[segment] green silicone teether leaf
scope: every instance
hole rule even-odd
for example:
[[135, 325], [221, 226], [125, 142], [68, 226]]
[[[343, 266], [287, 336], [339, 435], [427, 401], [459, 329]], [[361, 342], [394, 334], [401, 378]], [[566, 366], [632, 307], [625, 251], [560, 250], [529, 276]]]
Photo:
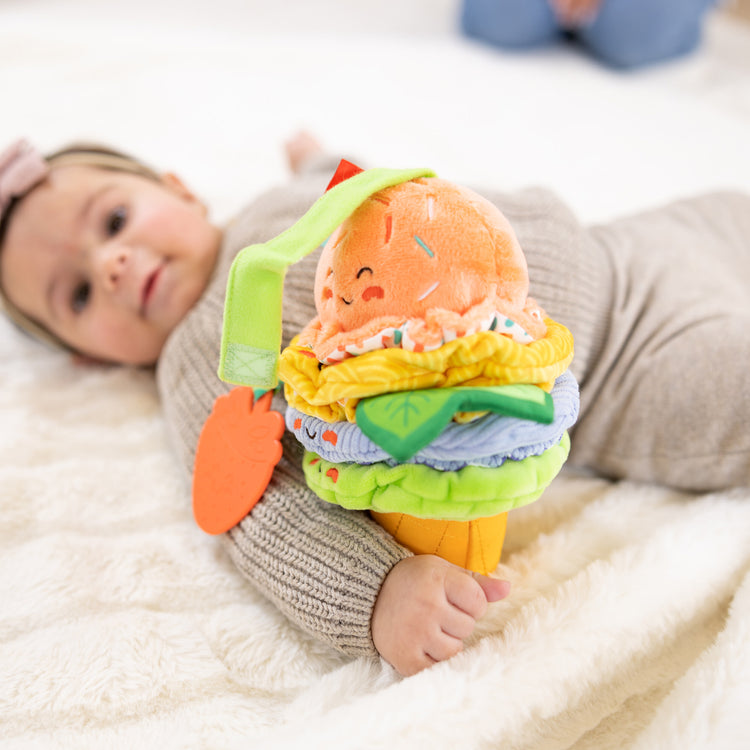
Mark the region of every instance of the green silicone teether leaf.
[[356, 409], [356, 422], [365, 435], [398, 461], [405, 461], [431, 442], [439, 435], [457, 412], [488, 411], [510, 417], [533, 420], [542, 423], [551, 423], [554, 417], [554, 407], [551, 395], [535, 385], [515, 384], [499, 386], [443, 388], [385, 394], [361, 400]]

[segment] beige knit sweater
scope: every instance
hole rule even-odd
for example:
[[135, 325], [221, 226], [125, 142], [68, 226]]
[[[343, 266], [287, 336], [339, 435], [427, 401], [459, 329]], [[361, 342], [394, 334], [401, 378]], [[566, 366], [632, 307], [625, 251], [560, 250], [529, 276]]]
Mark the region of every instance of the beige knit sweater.
[[[653, 247], [635, 247], [633, 233], [649, 236], [644, 222], [586, 232], [559, 200], [547, 191], [531, 190], [511, 195], [485, 194], [498, 205], [514, 226], [529, 263], [531, 293], [553, 318], [571, 327], [577, 344], [573, 370], [583, 390], [579, 441], [574, 434], [571, 461], [612, 476], [628, 476], [690, 485], [706, 472], [700, 466], [696, 475], [684, 475], [683, 446], [664, 441], [653, 458], [654, 432], [643, 415], [654, 408], [649, 396], [639, 411], [637, 386], [616, 387], [640, 372], [633, 361], [618, 369], [622, 349], [636, 351], [659, 327], [676, 300], [653, 298], [661, 269], [648, 270]], [[238, 569], [302, 628], [350, 655], [375, 654], [370, 632], [371, 613], [384, 578], [397, 562], [409, 554], [364, 513], [348, 511], [320, 500], [307, 489], [301, 469], [301, 450], [292, 436], [284, 436], [284, 455], [262, 500], [244, 520], [221, 538]], [[170, 337], [157, 368], [158, 382], [177, 453], [187, 472], [191, 472], [199, 433], [216, 397], [230, 389], [217, 376], [225, 286], [230, 264], [240, 248], [275, 237], [298, 219], [323, 192], [338, 160], [319, 159], [291, 184], [266, 193], [245, 209], [226, 231], [217, 270], [204, 296]], [[283, 345], [315, 315], [312, 291], [317, 252], [290, 268], [285, 285]], [[640, 432], [623, 443], [640, 447], [623, 460], [618, 421], [627, 409], [636, 409]], [[723, 470], [716, 483], [750, 481], [748, 439], [744, 436], [745, 455]], [[649, 220], [662, 235], [651, 238], [655, 247], [663, 246], [674, 227], [659, 213]], [[643, 329], [644, 310], [654, 308], [652, 321]], [[276, 396], [275, 408], [284, 411], [283, 398]], [[696, 252], [707, 239], [695, 238]], [[639, 292], [635, 277], [643, 281], [643, 293]], [[683, 366], [679, 355], [673, 366]], [[732, 437], [739, 438], [739, 424]]]

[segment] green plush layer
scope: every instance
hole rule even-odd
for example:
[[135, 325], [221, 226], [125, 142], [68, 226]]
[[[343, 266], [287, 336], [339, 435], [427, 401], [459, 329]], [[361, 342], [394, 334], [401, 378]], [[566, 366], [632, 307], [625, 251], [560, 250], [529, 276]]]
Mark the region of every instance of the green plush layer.
[[392, 467], [382, 462], [368, 466], [350, 463], [330, 463], [309, 450], [305, 452], [303, 466], [308, 486], [322, 499], [349, 509], [404, 513], [415, 517], [462, 521], [492, 516], [523, 506], [536, 500], [559, 472], [568, 456], [570, 441], [566, 432], [559, 443], [538, 456], [531, 456], [519, 461], [507, 461], [497, 468], [470, 466], [455, 472], [443, 472], [423, 465], [402, 464]]

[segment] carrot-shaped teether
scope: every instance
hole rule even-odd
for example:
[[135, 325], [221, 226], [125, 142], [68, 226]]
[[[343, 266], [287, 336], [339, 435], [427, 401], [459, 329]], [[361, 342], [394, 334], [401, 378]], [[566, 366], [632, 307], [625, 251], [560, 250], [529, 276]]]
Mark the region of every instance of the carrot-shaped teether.
[[282, 454], [280, 439], [284, 429], [284, 420], [281, 414], [271, 409], [272, 392], [267, 392], [255, 402], [252, 388], [239, 387], [216, 399], [212, 412], [205, 423], [198, 443], [193, 480], [193, 510], [195, 519], [201, 529], [211, 534], [218, 534], [229, 530], [247, 515], [261, 497]]

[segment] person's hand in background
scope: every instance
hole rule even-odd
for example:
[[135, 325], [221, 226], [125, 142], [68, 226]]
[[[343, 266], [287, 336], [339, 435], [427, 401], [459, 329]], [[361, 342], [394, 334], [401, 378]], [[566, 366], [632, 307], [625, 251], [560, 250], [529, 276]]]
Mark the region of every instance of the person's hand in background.
[[549, 0], [552, 7], [562, 26], [569, 28], [574, 28], [592, 21], [596, 15], [603, 1], [604, 0]]

